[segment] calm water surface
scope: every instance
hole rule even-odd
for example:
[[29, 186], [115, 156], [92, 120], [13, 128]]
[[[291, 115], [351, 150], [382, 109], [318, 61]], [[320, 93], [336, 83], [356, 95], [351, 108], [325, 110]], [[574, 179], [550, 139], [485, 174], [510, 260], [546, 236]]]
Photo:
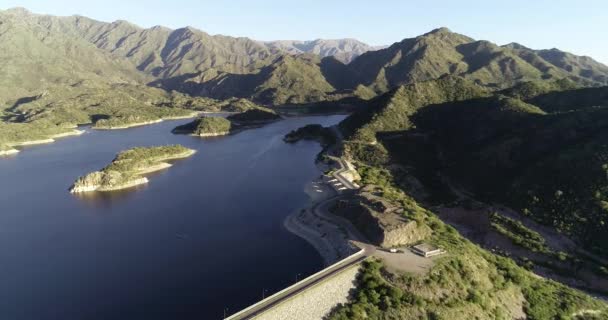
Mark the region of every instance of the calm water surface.
[[[306, 242], [286, 231], [281, 224], [285, 216], [308, 202], [302, 187], [320, 173], [312, 162], [320, 149], [317, 143], [304, 141], [293, 145], [283, 143], [282, 136], [291, 130], [310, 123], [332, 125], [341, 120], [343, 116], [293, 118], [232, 136], [206, 140], [171, 134], [170, 129], [189, 120], [171, 121], [149, 126], [118, 131], [89, 131], [83, 136], [63, 139], [53, 144], [27, 148], [15, 157], [0, 159], [0, 319], [220, 319], [226, 307], [230, 314], [260, 299], [263, 293], [270, 294], [294, 282], [297, 274], [300, 278], [322, 269], [321, 257]], [[179, 143], [199, 151], [193, 157], [176, 162], [171, 169], [151, 175], [149, 184], [129, 192], [101, 194], [84, 197], [71, 195], [67, 190], [76, 177], [106, 166], [119, 151], [132, 147]]]

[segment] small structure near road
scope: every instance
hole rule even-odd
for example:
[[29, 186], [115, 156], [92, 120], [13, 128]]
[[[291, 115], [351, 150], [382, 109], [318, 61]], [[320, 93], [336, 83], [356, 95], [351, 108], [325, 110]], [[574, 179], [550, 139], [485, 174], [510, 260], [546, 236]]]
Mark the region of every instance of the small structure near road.
[[445, 253], [445, 251], [430, 244], [426, 243], [422, 243], [414, 246], [411, 248], [413, 252], [424, 257], [430, 257], [438, 255]]

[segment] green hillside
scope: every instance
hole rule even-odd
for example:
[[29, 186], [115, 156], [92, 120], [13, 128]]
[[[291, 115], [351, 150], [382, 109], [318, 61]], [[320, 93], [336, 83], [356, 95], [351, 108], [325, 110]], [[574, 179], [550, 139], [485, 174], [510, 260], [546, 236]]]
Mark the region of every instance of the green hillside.
[[409, 118], [421, 108], [428, 105], [441, 103], [449, 101], [465, 100], [490, 94], [487, 90], [471, 82], [458, 77], [444, 77], [437, 80], [418, 82], [408, 85], [399, 87], [384, 95], [370, 101], [368, 107], [357, 112], [340, 123], [340, 128], [347, 139], [368, 142], [375, 142], [377, 132], [396, 131], [408, 129], [413, 125]]
[[424, 240], [447, 250], [446, 254], [434, 260], [435, 264], [427, 273], [420, 275], [391, 271], [377, 260], [367, 260], [363, 265], [363, 271], [358, 276], [357, 287], [349, 302], [334, 309], [328, 318], [333, 320], [360, 319], [536, 319], [604, 319], [608, 314], [608, 308], [605, 302], [594, 299], [583, 293], [558, 283], [537, 276], [517, 265], [511, 259], [491, 253], [463, 238], [454, 228], [443, 223], [432, 211], [425, 209], [399, 187], [397, 181], [389, 174], [378, 174], [387, 170], [367, 166], [362, 178], [363, 185], [375, 185], [379, 187], [378, 195], [384, 195], [384, 200], [403, 208], [404, 215], [420, 224], [430, 226], [433, 234]]
[[[531, 268], [542, 270], [567, 283], [576, 278], [579, 285], [608, 293], [605, 268], [608, 255], [606, 221], [608, 217], [606, 194], [608, 190], [606, 144], [608, 140], [607, 87], [555, 91], [562, 87], [570, 87], [570, 82], [539, 86], [535, 83], [522, 84], [498, 94], [465, 100], [452, 97], [452, 101], [441, 103], [428, 100], [429, 91], [398, 89], [409, 94], [388, 93], [369, 102], [370, 106], [348, 117], [339, 125], [347, 139], [343, 150], [346, 156], [360, 163], [376, 166], [389, 166], [397, 171], [397, 185], [426, 203], [468, 212], [469, 219], [458, 222], [478, 230], [478, 241], [488, 247], [503, 246], [506, 253]], [[503, 213], [493, 218], [488, 215], [499, 204], [513, 209], [515, 213]], [[529, 228], [535, 223], [548, 227], [554, 234], [546, 230], [542, 235], [536, 235], [539, 227]], [[537, 238], [551, 237], [550, 247], [545, 247]], [[533, 97], [524, 101], [505, 94], [517, 97], [528, 96]], [[517, 247], [505, 246], [504, 241], [512, 241]], [[497, 242], [496, 237], [506, 238]]]
[[385, 92], [399, 85], [438, 78], [447, 74], [459, 76], [492, 88], [506, 88], [523, 81], [570, 78], [585, 85], [606, 84], [607, 67], [591, 59], [563, 53], [569, 57], [568, 61], [582, 60], [577, 67], [571, 67], [570, 64], [559, 61], [541, 51], [535, 51], [515, 45], [501, 47], [487, 41], [477, 41], [466, 36], [455, 33], [445, 28], [440, 28], [418, 37], [407, 39], [394, 44], [388, 48], [363, 54], [349, 65], [350, 69], [359, 76], [359, 82], [379, 92]]

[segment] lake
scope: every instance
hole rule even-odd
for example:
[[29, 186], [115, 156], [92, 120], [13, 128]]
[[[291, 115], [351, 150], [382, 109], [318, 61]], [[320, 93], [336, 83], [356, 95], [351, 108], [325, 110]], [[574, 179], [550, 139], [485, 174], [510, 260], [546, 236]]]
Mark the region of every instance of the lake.
[[[318, 123], [326, 126], [338, 123], [344, 115], [291, 118], [230, 136], [208, 139], [170, 134], [171, 129], [190, 120], [169, 121], [148, 126], [117, 131], [88, 130], [83, 136], [62, 139], [52, 144], [28, 147], [15, 157], [0, 158], [0, 314], [3, 319], [221, 319], [225, 310], [231, 314], [269, 295], [322, 268], [321, 256], [307, 243], [284, 229], [283, 218], [307, 204], [309, 200], [303, 190], [305, 184], [321, 174], [314, 164], [315, 155], [322, 149], [316, 142], [304, 141], [288, 145], [281, 140], [287, 132], [307, 124]], [[150, 184], [132, 190], [110, 193], [98, 193], [81, 196], [69, 194], [68, 189], [77, 177], [106, 166], [119, 151], [133, 147], [178, 143], [198, 151], [193, 157], [175, 162], [173, 168], [150, 175]]]

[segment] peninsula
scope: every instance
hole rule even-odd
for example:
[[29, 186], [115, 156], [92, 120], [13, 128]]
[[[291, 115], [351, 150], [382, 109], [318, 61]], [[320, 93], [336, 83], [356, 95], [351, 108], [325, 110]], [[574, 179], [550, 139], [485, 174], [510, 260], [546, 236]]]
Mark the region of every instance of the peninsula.
[[199, 112], [182, 109], [172, 108], [164, 108], [171, 111], [160, 116], [150, 115], [139, 115], [117, 116], [99, 120], [93, 125], [93, 129], [102, 130], [115, 130], [124, 129], [152, 124], [161, 122], [165, 120], [175, 120], [179, 119], [192, 118], [197, 116]]
[[145, 147], [137, 147], [119, 153], [111, 164], [100, 170], [90, 173], [85, 176], [78, 178], [70, 189], [70, 193], [78, 193], [98, 191], [111, 191], [129, 188], [138, 185], [147, 183], [148, 179], [142, 175], [164, 169], [172, 166], [165, 161], [177, 159], [191, 157], [197, 151], [178, 145], [173, 145], [171, 146]]
[[188, 134], [201, 137], [209, 137], [227, 135], [246, 129], [261, 126], [281, 119], [280, 115], [270, 109], [260, 107], [248, 110], [243, 112], [228, 116], [227, 118], [219, 117], [202, 116], [189, 123], [174, 128], [172, 132], [176, 134]]

